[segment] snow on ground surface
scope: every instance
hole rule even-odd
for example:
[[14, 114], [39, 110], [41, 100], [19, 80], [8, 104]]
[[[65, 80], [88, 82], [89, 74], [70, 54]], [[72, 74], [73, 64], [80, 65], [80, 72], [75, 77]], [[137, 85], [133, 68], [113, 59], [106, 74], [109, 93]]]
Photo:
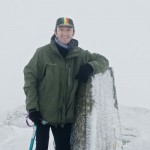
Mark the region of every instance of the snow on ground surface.
[[[33, 128], [26, 125], [26, 121], [25, 121], [27, 114], [25, 110], [25, 106], [22, 106], [18, 107], [14, 110], [5, 114], [0, 114], [0, 119], [1, 117], [0, 124], [0, 150], [27, 150], [29, 149], [30, 141], [32, 136]], [[50, 150], [54, 150], [53, 145], [53, 137], [51, 136], [50, 140], [50, 144], [49, 148]]]
[[122, 128], [122, 135], [123, 141], [125, 145], [124, 146], [124, 150], [150, 150], [150, 141], [149, 143], [150, 135], [150, 110], [144, 109], [145, 108], [130, 107], [120, 106], [119, 108], [120, 112], [120, 116]]
[[[150, 141], [149, 143], [150, 135], [150, 110], [149, 110], [142, 108], [121, 106], [119, 104], [119, 110], [121, 122], [122, 130], [122, 135], [124, 147], [124, 150], [150, 150]], [[32, 128], [27, 127], [25, 120], [26, 113], [25, 108], [24, 106], [21, 106], [10, 112], [4, 115], [0, 114], [1, 119], [0, 122], [0, 150], [25, 150], [29, 149], [29, 145], [32, 134]], [[49, 150], [54, 150], [53, 147], [53, 139], [51, 133]]]

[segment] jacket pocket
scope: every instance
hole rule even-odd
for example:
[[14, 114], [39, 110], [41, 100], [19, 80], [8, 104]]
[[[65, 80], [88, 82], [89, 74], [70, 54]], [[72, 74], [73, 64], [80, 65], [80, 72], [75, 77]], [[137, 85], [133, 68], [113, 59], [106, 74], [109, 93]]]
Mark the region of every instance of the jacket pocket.
[[48, 91], [52, 91], [57, 90], [60, 78], [59, 68], [57, 64], [52, 63], [48, 63], [45, 68], [45, 72], [43, 78], [40, 83], [40, 90], [48, 92]]

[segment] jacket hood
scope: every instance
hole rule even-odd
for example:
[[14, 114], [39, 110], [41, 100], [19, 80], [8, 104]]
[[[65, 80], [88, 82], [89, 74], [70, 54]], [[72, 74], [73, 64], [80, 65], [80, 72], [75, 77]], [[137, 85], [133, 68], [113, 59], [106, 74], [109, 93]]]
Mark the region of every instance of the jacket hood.
[[[78, 47], [78, 41], [75, 39], [70, 39], [72, 40], [68, 43], [68, 47], [72, 49], [73, 48]], [[51, 38], [51, 42], [55, 42], [55, 37], [56, 39], [55, 33]]]

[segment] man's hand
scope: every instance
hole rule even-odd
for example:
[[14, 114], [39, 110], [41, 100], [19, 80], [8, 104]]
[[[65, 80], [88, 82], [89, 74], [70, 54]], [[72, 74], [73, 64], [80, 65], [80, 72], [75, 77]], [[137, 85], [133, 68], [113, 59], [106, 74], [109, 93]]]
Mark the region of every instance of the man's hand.
[[36, 109], [32, 109], [30, 110], [29, 111], [29, 118], [33, 123], [34, 121], [34, 124], [38, 126], [38, 125], [42, 125], [42, 121], [41, 123], [42, 117], [39, 111], [36, 111]]
[[80, 69], [78, 73], [75, 78], [79, 80], [81, 82], [86, 82], [92, 73], [93, 71], [93, 69], [91, 65], [87, 63], [87, 64], [84, 65], [80, 67]]

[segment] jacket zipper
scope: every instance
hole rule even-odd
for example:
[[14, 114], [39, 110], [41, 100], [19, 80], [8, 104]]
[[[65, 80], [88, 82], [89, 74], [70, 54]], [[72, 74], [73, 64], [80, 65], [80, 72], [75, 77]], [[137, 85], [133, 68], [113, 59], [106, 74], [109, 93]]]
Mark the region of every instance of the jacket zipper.
[[[63, 106], [59, 105], [58, 111], [58, 115], [57, 124], [60, 124], [62, 121], [62, 108]], [[66, 58], [65, 60], [64, 58], [62, 63], [64, 64], [65, 68], [64, 67], [64, 72], [63, 76], [65, 81], [66, 81], [66, 69], [67, 71], [66, 62]], [[66, 93], [63, 93], [63, 102], [61, 104], [63, 105], [65, 100]], [[66, 88], [66, 82], [62, 81], [64, 82], [63, 87], [65, 90]]]
[[71, 74], [71, 68], [69, 64], [68, 73], [68, 87], [70, 87], [71, 77], [70, 78]]

